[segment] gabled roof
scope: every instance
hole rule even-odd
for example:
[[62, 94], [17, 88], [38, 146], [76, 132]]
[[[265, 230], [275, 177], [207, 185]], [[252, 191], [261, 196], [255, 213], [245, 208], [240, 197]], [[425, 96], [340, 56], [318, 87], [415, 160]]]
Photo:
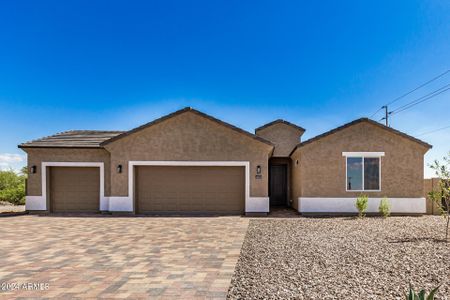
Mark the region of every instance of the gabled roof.
[[139, 131], [162, 122], [186, 112], [191, 112], [225, 127], [226, 127], [239, 133], [247, 136], [253, 139], [268, 145], [273, 146], [272, 143], [258, 136], [244, 130], [235, 126], [215, 118], [211, 116], [194, 109], [190, 107], [185, 108], [177, 111], [140, 126], [120, 134], [102, 142], [101, 145], [102, 146], [106, 145], [112, 142]]
[[101, 148], [100, 144], [105, 141], [124, 132], [122, 131], [110, 131], [88, 130], [72, 130], [59, 133], [49, 136], [27, 142], [20, 144], [18, 148]]
[[156, 124], [168, 119], [189, 111], [203, 117], [251, 138], [268, 145], [273, 146], [272, 143], [262, 138], [237, 127], [196, 110], [189, 107], [185, 108], [138, 127], [128, 131], [112, 131], [90, 130], [75, 130], [67, 131], [20, 144], [18, 148], [103, 148], [104, 145]]
[[295, 124], [289, 122], [282, 119], [279, 119], [275, 120], [259, 127], [255, 129], [255, 133], [256, 132], [260, 130], [264, 129], [276, 124], [280, 124], [279, 123], [287, 125], [304, 132], [305, 130], [305, 129]]
[[388, 131], [397, 135], [401, 136], [428, 148], [432, 148], [433, 146], [423, 141], [409, 135], [400, 131], [384, 125], [372, 120], [368, 118], [361, 118], [345, 124], [336, 128], [319, 135], [308, 140], [304, 141], [300, 143], [291, 151], [290, 156], [295, 152], [295, 150], [308, 144], [313, 143], [323, 138], [345, 129], [354, 125], [364, 122], [368, 123]]

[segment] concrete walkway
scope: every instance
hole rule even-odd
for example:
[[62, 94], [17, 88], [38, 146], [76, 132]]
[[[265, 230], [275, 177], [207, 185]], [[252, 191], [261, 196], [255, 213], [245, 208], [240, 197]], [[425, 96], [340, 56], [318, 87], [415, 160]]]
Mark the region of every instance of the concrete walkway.
[[[225, 298], [237, 262], [248, 224], [248, 219], [239, 217], [192, 217], [186, 218], [170, 217], [66, 217], [25, 215], [16, 217], [0, 218], [0, 282], [0, 299], [10, 299], [14, 297], [63, 298], [133, 298], [186, 299]], [[4, 286], [8, 290], [1, 290]], [[29, 283], [36, 284], [30, 287]]]

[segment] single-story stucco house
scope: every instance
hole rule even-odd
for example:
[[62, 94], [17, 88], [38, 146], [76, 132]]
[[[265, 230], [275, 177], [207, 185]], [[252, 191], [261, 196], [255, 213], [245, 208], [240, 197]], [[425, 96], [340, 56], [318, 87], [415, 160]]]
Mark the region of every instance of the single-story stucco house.
[[18, 145], [28, 154], [29, 175], [27, 184], [26, 209], [30, 211], [63, 212], [118, 212], [162, 214], [167, 213], [201, 213], [266, 214], [275, 206], [290, 206], [302, 213], [355, 213], [355, 198], [362, 193], [369, 195], [369, 212], [377, 212], [381, 197], [389, 197], [393, 213], [416, 214], [426, 213], [426, 203], [423, 194], [423, 175], [424, 154], [432, 147], [425, 142], [366, 118], [359, 119], [303, 142], [301, 138], [306, 129], [283, 120], [277, 120], [256, 129], [255, 135], [191, 108], [185, 108], [129, 131], [67, 131]]

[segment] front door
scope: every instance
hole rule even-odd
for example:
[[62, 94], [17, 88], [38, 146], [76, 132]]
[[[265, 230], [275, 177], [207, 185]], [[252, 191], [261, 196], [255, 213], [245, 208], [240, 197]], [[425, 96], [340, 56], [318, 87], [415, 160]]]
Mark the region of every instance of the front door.
[[287, 206], [287, 165], [271, 165], [270, 170], [270, 191], [269, 189], [270, 197], [270, 206]]

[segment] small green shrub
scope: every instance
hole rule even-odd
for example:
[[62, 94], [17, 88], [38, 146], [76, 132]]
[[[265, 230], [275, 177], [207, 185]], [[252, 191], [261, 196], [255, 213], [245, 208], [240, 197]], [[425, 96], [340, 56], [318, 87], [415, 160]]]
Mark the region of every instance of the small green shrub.
[[357, 198], [355, 206], [357, 208], [358, 212], [358, 216], [359, 218], [363, 218], [364, 217], [368, 207], [368, 196], [362, 194]]
[[391, 206], [389, 201], [387, 197], [383, 197], [380, 201], [379, 209], [379, 213], [385, 218], [389, 217], [391, 212]]
[[434, 300], [435, 294], [440, 286], [439, 286], [432, 290], [428, 296], [426, 296], [426, 292], [423, 288], [418, 294], [414, 292], [411, 285], [410, 284], [409, 293], [410, 294], [406, 295], [406, 300]]

